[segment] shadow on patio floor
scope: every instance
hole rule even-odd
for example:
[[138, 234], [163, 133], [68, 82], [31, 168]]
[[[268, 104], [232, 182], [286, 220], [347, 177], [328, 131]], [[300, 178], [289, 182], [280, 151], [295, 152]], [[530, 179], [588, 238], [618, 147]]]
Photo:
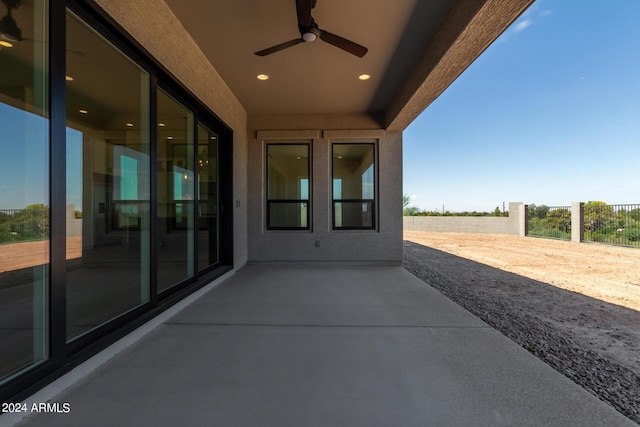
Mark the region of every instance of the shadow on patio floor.
[[640, 319], [640, 312], [573, 292], [405, 240], [403, 266], [418, 277], [495, 328], [564, 375], [635, 421], [640, 422]]

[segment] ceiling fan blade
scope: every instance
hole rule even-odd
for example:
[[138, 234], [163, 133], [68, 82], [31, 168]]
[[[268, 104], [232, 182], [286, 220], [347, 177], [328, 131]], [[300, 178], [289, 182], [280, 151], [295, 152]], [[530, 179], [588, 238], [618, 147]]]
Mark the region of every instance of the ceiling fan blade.
[[[79, 51], [70, 49], [66, 49], [67, 54], [71, 54], [82, 57], [86, 57], [86, 53]], [[43, 41], [30, 38], [23, 38], [22, 41], [27, 42], [43, 44], [44, 43]]]
[[347, 52], [359, 57], [363, 57], [368, 51], [367, 48], [354, 42], [324, 30], [319, 30], [321, 39], [326, 42]]
[[297, 38], [271, 47], [260, 51], [254, 52], [255, 55], [260, 56], [266, 56], [280, 51], [296, 45], [304, 42], [302, 38]]
[[296, 0], [296, 8], [298, 21], [298, 25], [303, 28], [311, 27], [313, 20], [311, 16], [311, 11], [315, 6], [317, 0]]

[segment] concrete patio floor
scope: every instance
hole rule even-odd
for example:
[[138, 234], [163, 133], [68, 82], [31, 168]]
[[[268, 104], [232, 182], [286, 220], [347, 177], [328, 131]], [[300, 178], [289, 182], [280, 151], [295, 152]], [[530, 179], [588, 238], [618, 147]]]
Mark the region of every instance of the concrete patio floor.
[[51, 400], [70, 403], [70, 413], [32, 414], [17, 425], [25, 426], [464, 426], [635, 426], [632, 422], [397, 265], [370, 266], [254, 264], [240, 270]]

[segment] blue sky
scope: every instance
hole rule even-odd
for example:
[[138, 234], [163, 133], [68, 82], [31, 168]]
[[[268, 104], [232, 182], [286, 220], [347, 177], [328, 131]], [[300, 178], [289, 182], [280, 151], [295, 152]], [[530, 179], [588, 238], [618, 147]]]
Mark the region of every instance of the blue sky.
[[30, 204], [49, 204], [48, 175], [48, 121], [32, 113], [28, 113], [0, 102], [0, 130], [2, 134], [0, 138], [0, 209], [20, 209]]
[[602, 200], [611, 203], [640, 203], [640, 24], [640, 0], [614, 0], [605, 3], [592, 0], [538, 0], [435, 101], [404, 132], [403, 193], [412, 196], [411, 205], [424, 210], [436, 210], [467, 211], [490, 211], [504, 202], [521, 201], [529, 204], [566, 205], [576, 201]]

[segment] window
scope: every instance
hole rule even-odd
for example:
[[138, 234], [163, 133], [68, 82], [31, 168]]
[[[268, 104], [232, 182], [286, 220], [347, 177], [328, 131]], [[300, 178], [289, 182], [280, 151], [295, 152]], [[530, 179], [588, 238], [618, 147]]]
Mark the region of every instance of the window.
[[267, 229], [276, 230], [310, 230], [310, 209], [309, 144], [268, 144], [267, 149]]
[[374, 144], [365, 143], [357, 144], [332, 144], [332, 181], [333, 229], [375, 229], [375, 165]]
[[71, 51], [82, 51], [83, 55], [66, 55], [66, 73], [71, 78], [66, 80], [67, 106], [67, 185], [66, 200], [71, 213], [66, 220], [67, 261], [67, 341], [72, 341], [147, 302], [150, 297], [150, 151], [149, 74], [77, 16], [68, 12], [66, 21], [67, 47]]
[[195, 207], [194, 126], [194, 114], [163, 90], [158, 90], [157, 95], [157, 190], [158, 194], [157, 217], [158, 224], [157, 233], [157, 289], [161, 292], [184, 280], [194, 276]]
[[232, 205], [233, 133], [181, 84], [163, 71], [164, 67], [139, 48], [94, 2], [34, 0], [11, 1], [0, 1], [0, 173], [0, 400], [7, 402], [74, 366], [112, 342], [143, 317], [170, 306], [233, 265], [233, 209], [221, 209]]
[[197, 133], [197, 155], [198, 199], [198, 266], [199, 272], [219, 262], [219, 233], [220, 227], [219, 216], [219, 166], [218, 162], [219, 156], [218, 134], [203, 124], [199, 122]]
[[[0, 383], [22, 370], [43, 362], [50, 358], [49, 315], [49, 261], [50, 234], [49, 159], [50, 146], [49, 137], [48, 60], [47, 1], [25, 2], [14, 14], [15, 19], [11, 18], [11, 9], [4, 8], [13, 1], [0, 6], [3, 26], [0, 49], [0, 154]], [[4, 25], [12, 21], [22, 29], [22, 38], [7, 39], [10, 28]]]

